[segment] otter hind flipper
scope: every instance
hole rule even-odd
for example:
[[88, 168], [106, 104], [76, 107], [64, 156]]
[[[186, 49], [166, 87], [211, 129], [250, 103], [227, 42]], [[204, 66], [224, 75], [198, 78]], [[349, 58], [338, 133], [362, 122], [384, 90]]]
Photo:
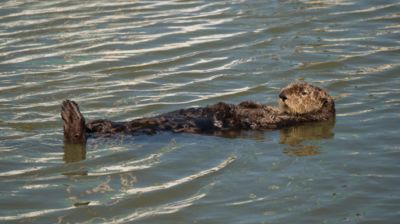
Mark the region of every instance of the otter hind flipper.
[[64, 131], [64, 143], [81, 144], [86, 144], [86, 132], [85, 119], [81, 113], [78, 104], [75, 102], [70, 100], [66, 100], [62, 102], [61, 112], [61, 116], [63, 121]]

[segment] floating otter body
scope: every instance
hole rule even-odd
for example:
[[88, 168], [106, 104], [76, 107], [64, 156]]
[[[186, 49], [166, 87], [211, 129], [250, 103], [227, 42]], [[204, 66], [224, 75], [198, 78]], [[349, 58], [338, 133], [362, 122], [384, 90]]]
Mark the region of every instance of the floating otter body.
[[249, 101], [243, 102], [237, 105], [224, 103], [219, 103], [205, 107], [183, 109], [148, 118], [141, 118], [126, 122], [114, 122], [106, 120], [96, 120], [86, 123], [84, 118], [79, 109], [78, 105], [73, 101], [67, 100], [63, 102], [62, 107], [61, 115], [64, 122], [64, 141], [68, 143], [85, 144], [87, 136], [91, 134], [102, 135], [107, 135], [119, 133], [128, 134], [153, 134], [163, 131], [169, 131], [177, 133], [215, 134], [219, 135], [225, 132], [241, 130], [261, 130], [276, 129], [303, 123], [328, 120], [335, 118], [335, 108], [333, 99], [325, 91], [318, 87], [305, 83], [294, 83], [281, 90], [279, 97], [279, 108], [269, 106]]

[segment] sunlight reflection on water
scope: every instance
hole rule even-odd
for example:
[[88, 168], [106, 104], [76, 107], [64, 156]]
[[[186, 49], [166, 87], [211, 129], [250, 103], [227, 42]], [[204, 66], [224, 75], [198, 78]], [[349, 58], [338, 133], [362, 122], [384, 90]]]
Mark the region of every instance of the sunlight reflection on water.
[[[0, 221], [11, 223], [95, 223], [108, 222], [123, 223], [137, 221], [144, 223], [314, 223], [370, 222], [396, 223], [399, 218], [399, 167], [398, 112], [400, 108], [399, 37], [398, 13], [400, 5], [397, 1], [312, 0], [278, 1], [228, 1], [218, 2], [196, 1], [96, 1], [74, 2], [65, 0], [47, 1], [20, 1], [6, 0], [0, 7], [0, 183], [1, 190]], [[90, 119], [105, 118], [113, 120], [127, 120], [192, 106], [202, 106], [220, 101], [236, 103], [247, 99], [275, 105], [278, 89], [295, 80], [304, 80], [325, 88], [336, 98], [337, 123], [307, 125], [275, 131], [234, 133], [226, 138], [206, 136], [163, 134], [152, 136], [119, 136], [112, 138], [90, 140], [86, 148], [63, 147], [62, 139], [62, 123], [59, 115], [60, 103], [67, 98], [78, 101], [85, 116]]]

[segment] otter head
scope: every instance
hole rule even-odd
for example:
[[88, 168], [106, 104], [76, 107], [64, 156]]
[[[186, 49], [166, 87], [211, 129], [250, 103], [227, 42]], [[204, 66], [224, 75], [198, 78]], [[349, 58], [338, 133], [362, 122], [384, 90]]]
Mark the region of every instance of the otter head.
[[282, 90], [279, 95], [279, 103], [280, 107], [283, 111], [287, 113], [296, 115], [315, 114], [319, 114], [325, 117], [333, 117], [335, 113], [334, 104], [332, 97], [327, 94], [324, 90], [318, 87], [311, 85], [307, 83], [294, 83], [289, 85]]

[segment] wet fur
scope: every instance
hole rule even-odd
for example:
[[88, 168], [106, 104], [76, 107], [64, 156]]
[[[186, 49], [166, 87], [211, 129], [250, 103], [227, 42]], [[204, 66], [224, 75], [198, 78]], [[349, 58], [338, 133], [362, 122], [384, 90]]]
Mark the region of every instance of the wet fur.
[[259, 130], [276, 129], [306, 122], [329, 120], [335, 116], [334, 101], [324, 90], [306, 83], [295, 83], [288, 86], [281, 91], [279, 95], [279, 108], [269, 106], [249, 101], [243, 102], [237, 105], [224, 103], [222, 102], [205, 107], [183, 109], [148, 118], [141, 118], [126, 122], [114, 122], [107, 120], [97, 120], [85, 123], [84, 117], [80, 113], [78, 105], [73, 101], [67, 100], [63, 102], [61, 115], [64, 121], [64, 141], [75, 143], [86, 143], [86, 136], [91, 134], [103, 136], [119, 133], [130, 134], [153, 134], [164, 131], [179, 133], [214, 134], [218, 135], [224, 132], [239, 130]]

